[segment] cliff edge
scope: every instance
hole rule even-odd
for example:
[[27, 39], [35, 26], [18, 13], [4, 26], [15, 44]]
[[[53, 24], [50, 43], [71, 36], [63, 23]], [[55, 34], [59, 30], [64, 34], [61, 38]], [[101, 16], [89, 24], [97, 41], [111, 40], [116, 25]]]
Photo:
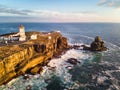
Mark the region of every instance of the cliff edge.
[[[67, 42], [67, 39], [60, 34], [62, 33], [56, 32], [43, 33], [41, 32], [27, 32], [26, 31], [27, 41], [15, 44], [10, 44], [0, 47], [0, 85], [7, 83], [7, 82], [16, 77], [20, 75], [24, 75], [27, 71], [36, 66], [42, 63], [46, 63], [56, 54], [65, 50], [69, 48], [69, 46]], [[32, 35], [37, 35], [37, 39], [30, 39]]]

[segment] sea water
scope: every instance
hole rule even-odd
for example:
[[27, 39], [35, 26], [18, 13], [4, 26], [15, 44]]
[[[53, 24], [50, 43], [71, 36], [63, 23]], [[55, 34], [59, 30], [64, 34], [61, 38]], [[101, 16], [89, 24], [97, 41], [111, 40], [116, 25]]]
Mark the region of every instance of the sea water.
[[[0, 34], [3, 34], [13, 32], [18, 32], [18, 25], [22, 24], [25, 26], [25, 30], [28, 31], [42, 31], [46, 32], [51, 31], [60, 31], [63, 35], [64, 36], [68, 38], [68, 41], [70, 45], [80, 45], [84, 44], [89, 45], [94, 39], [94, 37], [100, 35], [103, 39], [105, 43], [108, 50], [103, 52], [94, 52], [81, 50], [81, 49], [77, 50], [73, 49], [69, 50], [59, 58], [55, 58], [50, 61], [47, 66], [44, 66], [44, 72], [41, 74], [33, 75], [29, 75], [27, 76], [31, 77], [26, 80], [21, 76], [10, 81], [8, 84], [0, 86], [0, 90], [25, 90], [30, 86], [32, 90], [120, 90], [120, 38], [120, 23], [0, 23]], [[80, 62], [76, 65], [73, 65], [67, 62], [68, 58], [69, 60], [70, 58], [74, 58], [78, 60]]]

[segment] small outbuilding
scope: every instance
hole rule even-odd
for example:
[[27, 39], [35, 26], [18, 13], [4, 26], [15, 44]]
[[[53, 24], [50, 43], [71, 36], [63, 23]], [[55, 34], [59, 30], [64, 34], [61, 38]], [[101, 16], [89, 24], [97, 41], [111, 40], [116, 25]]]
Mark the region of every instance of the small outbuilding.
[[32, 34], [34, 35], [31, 35], [30, 39], [35, 40], [37, 39], [37, 34]]

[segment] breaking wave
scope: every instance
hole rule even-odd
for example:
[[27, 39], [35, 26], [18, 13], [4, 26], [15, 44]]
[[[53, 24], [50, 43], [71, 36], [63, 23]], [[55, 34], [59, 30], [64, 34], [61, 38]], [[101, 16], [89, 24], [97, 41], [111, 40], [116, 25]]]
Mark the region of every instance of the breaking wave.
[[[107, 47], [109, 48], [108, 51], [102, 52], [96, 52], [84, 51], [80, 49], [78, 50], [73, 49], [69, 50], [63, 55], [59, 58], [55, 58], [51, 60], [48, 64], [48, 65], [43, 67], [44, 71], [40, 74], [34, 75], [26, 75], [30, 78], [24, 79], [24, 77], [23, 76], [17, 77], [19, 78], [14, 79], [7, 84], [5, 85], [0, 86], [0, 90], [27, 90], [25, 89], [30, 88], [33, 90], [82, 90], [114, 90], [120, 90], [120, 63], [119, 65], [120, 59], [120, 47], [111, 43], [107, 42], [106, 43]], [[72, 44], [79, 45], [86, 44], [86, 45], [90, 44], [90, 43], [93, 39], [94, 38], [82, 35], [64, 34], [65, 36], [69, 38], [69, 44], [74, 45]], [[78, 63], [76, 65], [69, 63], [68, 64], [68, 59], [69, 59], [72, 58], [77, 59]]]

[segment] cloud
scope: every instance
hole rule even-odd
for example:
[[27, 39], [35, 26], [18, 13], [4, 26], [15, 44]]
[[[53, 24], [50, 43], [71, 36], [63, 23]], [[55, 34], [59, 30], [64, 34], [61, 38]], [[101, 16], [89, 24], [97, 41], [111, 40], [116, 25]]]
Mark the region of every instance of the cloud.
[[117, 8], [120, 8], [120, 0], [99, 0], [101, 1], [97, 4], [100, 6], [105, 6]]
[[[3, 5], [0, 5], [0, 22], [105, 22], [103, 21], [108, 22], [113, 22], [120, 21], [120, 17], [119, 16], [115, 18], [113, 16], [109, 17], [109, 15], [105, 16], [105, 15], [100, 16], [99, 14], [101, 14], [94, 11], [87, 11], [71, 12], [61, 12], [57, 11], [45, 10], [38, 10], [20, 9], [10, 8]], [[101, 5], [106, 5], [106, 2], [107, 4], [109, 0], [100, 0], [102, 1], [98, 4]], [[112, 3], [111, 6], [113, 5]]]
[[0, 16], [6, 16], [10, 17], [11, 16], [12, 18], [16, 16], [22, 18], [20, 19], [24, 19], [21, 17], [25, 17], [27, 20], [28, 18], [31, 19], [29, 18], [36, 20], [44, 20], [44, 21], [48, 20], [53, 21], [51, 20], [58, 21], [82, 21], [80, 20], [85, 19], [86, 21], [86, 17], [92, 17], [92, 18], [97, 16], [97, 13], [92, 11], [88, 11], [74, 12], [61, 12], [57, 11], [45, 10], [23, 10], [10, 8], [2, 5], [0, 5]]
[[15, 16], [13, 15], [18, 16], [36, 16], [37, 18], [37, 16], [52, 17], [63, 17], [64, 19], [64, 17], [68, 18], [69, 17], [74, 17], [72, 16], [76, 17], [83, 16], [89, 14], [91, 16], [93, 16], [97, 13], [93, 12], [87, 12], [89, 11], [80, 12], [60, 12], [56, 11], [44, 10], [24, 10], [14, 9], [3, 6], [1, 7], [0, 8], [0, 15], [4, 15], [3, 14], [6, 16], [7, 15], [11, 15]]
[[21, 15], [26, 15], [28, 14], [24, 11], [15, 9], [9, 8], [3, 5], [0, 5], [0, 14], [8, 14]]

